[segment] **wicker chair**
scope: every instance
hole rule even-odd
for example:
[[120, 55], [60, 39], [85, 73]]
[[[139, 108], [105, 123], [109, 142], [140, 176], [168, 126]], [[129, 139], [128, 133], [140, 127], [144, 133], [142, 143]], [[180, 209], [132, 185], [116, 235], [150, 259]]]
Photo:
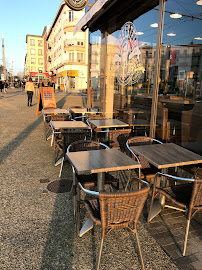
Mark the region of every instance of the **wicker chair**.
[[49, 124], [51, 120], [51, 115], [48, 115], [44, 113], [44, 109], [42, 109], [42, 112], [44, 123], [45, 136], [46, 140], [48, 140], [52, 138], [52, 130]]
[[110, 148], [114, 148], [119, 149], [123, 152], [126, 152], [126, 143], [129, 138], [129, 137], [131, 133], [131, 129], [118, 129], [116, 130], [109, 130], [108, 137], [108, 143], [110, 147]]
[[[81, 175], [76, 174], [76, 173], [73, 166], [72, 165], [73, 175], [73, 189], [74, 209], [74, 218], [76, 215], [76, 209], [78, 213], [79, 211], [80, 213], [80, 205], [76, 206], [77, 202], [76, 201], [77, 187], [77, 183], [80, 182], [85, 188], [94, 187], [97, 185], [97, 174]], [[86, 140], [81, 140], [79, 141], [74, 142], [67, 148], [67, 153], [70, 152], [85, 151], [103, 149], [109, 149], [109, 147], [104, 144], [101, 143], [96, 141]], [[111, 184], [115, 189], [119, 189], [119, 180], [113, 176], [111, 175], [113, 174], [106, 173], [105, 176], [105, 184]], [[77, 198], [81, 197], [78, 194]]]
[[[195, 179], [182, 178], [174, 176], [161, 173], [158, 172], [155, 177], [153, 189], [152, 194], [150, 209], [148, 217], [148, 221], [152, 221], [151, 214], [154, 198], [158, 195], [163, 195], [167, 200], [171, 201], [172, 206], [167, 205], [163, 206], [166, 207], [182, 211], [187, 214], [187, 224], [183, 250], [182, 255], [185, 256], [188, 236], [189, 231], [190, 221], [198, 211], [202, 211], [202, 179], [199, 179], [196, 174]], [[171, 186], [162, 188], [156, 188], [157, 176], [162, 176], [167, 178], [169, 180], [179, 181], [182, 183], [175, 185]]]
[[126, 144], [128, 151], [126, 152], [128, 156], [129, 156], [140, 163], [142, 167], [142, 169], [139, 169], [139, 170], [138, 174], [140, 179], [149, 180], [154, 179], [155, 175], [158, 171], [155, 167], [151, 164], [143, 157], [134, 152], [131, 148], [131, 146], [147, 145], [157, 143], [163, 144], [159, 141], [149, 137], [140, 136], [142, 137], [136, 136], [138, 137], [133, 137], [129, 139], [128, 140]]
[[[93, 128], [90, 122], [88, 121], [91, 120], [104, 119], [108, 119], [100, 115], [94, 115], [89, 117], [88, 118], [86, 121], [86, 123], [91, 129], [91, 139], [98, 140], [98, 141], [102, 141], [104, 144], [104, 140], [106, 132], [107, 131], [102, 131], [101, 127], [100, 129], [98, 128], [93, 129]], [[93, 135], [93, 130], [95, 131], [97, 135], [95, 139]]]
[[[50, 121], [50, 125], [52, 129], [52, 134], [51, 147], [54, 143], [55, 162], [55, 166], [59, 165], [61, 162], [61, 166], [62, 168], [66, 152], [67, 147], [72, 143], [78, 140], [84, 140], [87, 136], [89, 132], [88, 130], [65, 130], [55, 131], [52, 124], [52, 121]], [[61, 176], [61, 171], [60, 174]]]
[[85, 199], [84, 204], [86, 209], [90, 217], [96, 224], [100, 225], [102, 229], [101, 238], [101, 242], [97, 264], [97, 270], [99, 269], [100, 264], [103, 245], [103, 242], [105, 238], [112, 230], [116, 229], [129, 228], [134, 234], [135, 232], [138, 247], [142, 269], [145, 269], [139, 240], [137, 232], [137, 224], [145, 202], [148, 196], [150, 188], [147, 182], [143, 181], [146, 186], [140, 190], [132, 192], [116, 193], [104, 193], [92, 192], [87, 190], [79, 183], [81, 189], [88, 194], [95, 195], [99, 196], [99, 200], [95, 199], [86, 201]]
[[71, 119], [71, 115], [69, 114], [55, 114], [57, 115], [53, 114], [51, 117], [51, 120], [54, 121], [69, 121], [73, 120]]
[[83, 115], [80, 113], [75, 113], [72, 111], [70, 110], [76, 108], [77, 108], [81, 109], [79, 108], [85, 108], [81, 106], [72, 106], [68, 108], [68, 110], [70, 113], [73, 120], [75, 117], [80, 117]]

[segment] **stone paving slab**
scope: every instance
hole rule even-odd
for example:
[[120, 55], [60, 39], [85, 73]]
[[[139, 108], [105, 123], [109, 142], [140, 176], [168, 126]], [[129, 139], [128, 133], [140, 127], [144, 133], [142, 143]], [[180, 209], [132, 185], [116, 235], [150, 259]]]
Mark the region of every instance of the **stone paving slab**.
[[188, 270], [198, 270], [202, 269], [202, 227], [199, 223], [194, 220], [191, 220], [190, 228], [187, 245], [186, 256], [182, 257], [182, 252], [184, 243], [186, 224], [187, 219], [182, 212], [169, 209], [164, 209], [158, 216], [153, 219], [150, 223], [146, 223], [145, 226], [158, 243], [162, 248], [172, 259], [179, 269]]

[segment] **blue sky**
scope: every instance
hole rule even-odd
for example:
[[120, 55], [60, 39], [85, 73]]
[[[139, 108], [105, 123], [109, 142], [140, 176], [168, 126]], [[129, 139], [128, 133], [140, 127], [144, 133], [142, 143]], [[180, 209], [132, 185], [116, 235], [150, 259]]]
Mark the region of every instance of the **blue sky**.
[[[0, 0], [0, 35], [4, 32], [5, 54], [7, 65], [8, 71], [12, 66], [12, 59], [13, 57], [14, 70], [14, 74], [24, 70], [24, 62], [26, 51], [26, 34], [42, 35], [43, 30], [46, 25], [51, 25], [54, 19], [60, 5], [61, 0], [37, 0], [33, 1], [21, 0]], [[2, 64], [2, 44], [0, 41], [0, 64]], [[0, 38], [1, 41], [1, 35]]]
[[[26, 34], [42, 35], [43, 30], [46, 25], [51, 25], [54, 19], [62, 0], [37, 0], [29, 2], [26, 0], [0, 0], [0, 34], [4, 32], [5, 48], [5, 53], [8, 71], [10, 71], [12, 67], [12, 59], [13, 57], [14, 69], [14, 74], [24, 70], [24, 61], [27, 49], [26, 42]], [[189, 20], [188, 22], [184, 22], [185, 18], [178, 20], [170, 19], [169, 14], [165, 14], [165, 21], [163, 42], [167, 44], [176, 45], [188, 44], [192, 41], [197, 44], [201, 44], [201, 41], [192, 40], [196, 36], [202, 36], [202, 21], [198, 20]], [[179, 12], [183, 14], [195, 16], [202, 18], [202, 6], [197, 6], [196, 4], [197, 0], [166, 0], [166, 11]], [[157, 22], [158, 16], [158, 11], [151, 11], [135, 21], [135, 24], [137, 31], [144, 31], [145, 35], [139, 37], [139, 40], [145, 41], [156, 42], [156, 33], [157, 29], [151, 29], [150, 24], [151, 23]], [[167, 32], [174, 32], [178, 35], [173, 38], [166, 36]], [[0, 64], [2, 64], [2, 56], [1, 41], [0, 44]], [[94, 0], [90, 0], [89, 3], [95, 2]], [[154, 37], [152, 41], [152, 36]]]

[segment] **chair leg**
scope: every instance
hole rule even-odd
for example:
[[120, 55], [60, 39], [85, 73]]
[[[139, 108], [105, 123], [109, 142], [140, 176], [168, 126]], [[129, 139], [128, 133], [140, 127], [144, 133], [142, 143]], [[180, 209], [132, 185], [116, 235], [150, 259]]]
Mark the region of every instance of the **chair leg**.
[[73, 208], [74, 218], [74, 222], [76, 222], [76, 218], [77, 204], [77, 196], [76, 198], [77, 194], [77, 190], [76, 179], [75, 173], [73, 173], [73, 182], [72, 186], [73, 196]]
[[135, 235], [136, 235], [137, 246], [138, 245], [139, 254], [141, 262], [141, 266], [142, 270], [145, 270], [145, 267], [142, 254], [141, 248], [138, 235], [136, 231]]
[[130, 175], [126, 184], [125, 191], [127, 190], [128, 186], [131, 181], [132, 175], [131, 177], [132, 173], [132, 170], [130, 170]]
[[52, 148], [54, 137], [54, 132], [51, 137], [51, 146]]
[[97, 266], [96, 270], [99, 270], [100, 265], [101, 257], [103, 246], [104, 239], [102, 236], [101, 240], [99, 252], [97, 264]]
[[76, 214], [75, 212], [76, 218], [76, 234], [77, 238], [79, 236], [80, 220], [80, 189], [78, 185], [77, 186], [76, 203], [75, 207], [76, 205]]
[[190, 222], [190, 220], [187, 220], [187, 224], [185, 237], [184, 246], [183, 252], [183, 256], [185, 256], [187, 243], [189, 230]]
[[63, 166], [64, 160], [64, 156], [62, 159], [59, 175], [59, 179], [61, 177]]

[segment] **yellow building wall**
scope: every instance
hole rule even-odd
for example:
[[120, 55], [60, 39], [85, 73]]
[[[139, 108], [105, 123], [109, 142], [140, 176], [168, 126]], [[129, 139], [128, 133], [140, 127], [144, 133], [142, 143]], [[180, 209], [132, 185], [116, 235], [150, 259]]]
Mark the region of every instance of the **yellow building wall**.
[[[43, 73], [44, 71], [44, 44], [43, 37], [37, 36], [33, 36], [29, 35], [31, 36], [27, 36], [27, 58], [29, 70], [29, 72], [38, 72], [38, 70], [42, 70]], [[40, 56], [39, 51], [40, 50], [42, 50], [42, 54]], [[35, 50], [35, 54], [32, 54], [32, 50]], [[35, 59], [35, 63], [32, 62], [32, 59]], [[40, 44], [39, 45], [39, 40], [42, 43]], [[35, 41], [31, 43], [31, 40]]]

